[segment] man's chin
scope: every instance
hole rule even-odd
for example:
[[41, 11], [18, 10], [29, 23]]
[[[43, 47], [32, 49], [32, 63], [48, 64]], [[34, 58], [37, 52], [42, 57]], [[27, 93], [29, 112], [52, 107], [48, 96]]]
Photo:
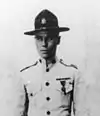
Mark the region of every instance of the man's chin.
[[44, 59], [48, 59], [48, 55], [46, 54], [44, 54], [40, 56]]

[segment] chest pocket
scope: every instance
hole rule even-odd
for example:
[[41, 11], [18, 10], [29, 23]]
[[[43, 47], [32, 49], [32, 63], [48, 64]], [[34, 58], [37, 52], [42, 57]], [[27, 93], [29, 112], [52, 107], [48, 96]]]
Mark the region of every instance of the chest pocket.
[[27, 92], [29, 97], [35, 97], [41, 90], [41, 84], [39, 83], [35, 83], [29, 82], [29, 84], [28, 82], [26, 86]]
[[56, 89], [57, 90], [64, 93], [65, 95], [73, 90], [73, 82], [74, 82], [72, 78], [69, 77], [65, 78], [56, 78], [56, 86], [57, 84]]

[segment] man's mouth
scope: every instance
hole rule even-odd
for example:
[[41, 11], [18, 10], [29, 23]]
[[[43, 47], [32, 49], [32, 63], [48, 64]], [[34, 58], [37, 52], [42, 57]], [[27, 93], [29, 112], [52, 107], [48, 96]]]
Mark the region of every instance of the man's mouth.
[[48, 50], [41, 50], [42, 54], [48, 54]]
[[49, 50], [40, 50], [46, 52]]

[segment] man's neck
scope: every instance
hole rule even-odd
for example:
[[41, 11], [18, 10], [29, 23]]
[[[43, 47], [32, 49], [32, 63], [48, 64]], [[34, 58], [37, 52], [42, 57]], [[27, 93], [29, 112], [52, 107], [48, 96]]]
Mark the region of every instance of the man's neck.
[[42, 57], [41, 61], [46, 67], [50, 67], [49, 66], [56, 63], [56, 56], [54, 56], [47, 59], [43, 59]]
[[46, 59], [45, 60], [47, 68], [48, 66], [48, 65], [52, 64], [56, 62], [56, 57], [54, 55], [53, 57]]

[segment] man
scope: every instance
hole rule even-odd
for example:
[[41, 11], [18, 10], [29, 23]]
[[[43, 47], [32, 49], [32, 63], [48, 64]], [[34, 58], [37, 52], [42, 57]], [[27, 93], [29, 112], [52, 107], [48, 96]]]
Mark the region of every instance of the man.
[[[60, 43], [60, 38], [59, 33], [64, 31], [68, 31], [70, 29], [67, 27], [59, 27], [58, 24], [58, 20], [56, 16], [51, 12], [48, 10], [43, 10], [36, 16], [35, 21], [35, 30], [34, 30], [27, 32], [23, 33], [27, 35], [35, 36], [35, 40], [38, 53], [39, 53], [40, 57], [35, 63], [30, 66], [24, 68], [20, 71], [22, 76], [22, 91], [20, 88], [20, 96], [18, 108], [20, 109], [20, 112], [21, 116], [71, 116], [71, 109], [75, 109], [72, 111], [78, 116], [79, 116], [81, 109], [83, 104], [79, 105], [79, 102], [83, 100], [79, 97], [84, 94], [79, 95], [79, 91], [80, 85], [84, 84], [83, 83], [82, 79], [81, 79], [76, 66], [72, 64], [70, 65], [66, 65], [63, 61], [63, 60], [57, 58], [56, 53], [57, 47]], [[72, 108], [72, 102], [73, 103], [73, 107], [75, 108]], [[74, 94], [76, 94], [75, 98]]]

